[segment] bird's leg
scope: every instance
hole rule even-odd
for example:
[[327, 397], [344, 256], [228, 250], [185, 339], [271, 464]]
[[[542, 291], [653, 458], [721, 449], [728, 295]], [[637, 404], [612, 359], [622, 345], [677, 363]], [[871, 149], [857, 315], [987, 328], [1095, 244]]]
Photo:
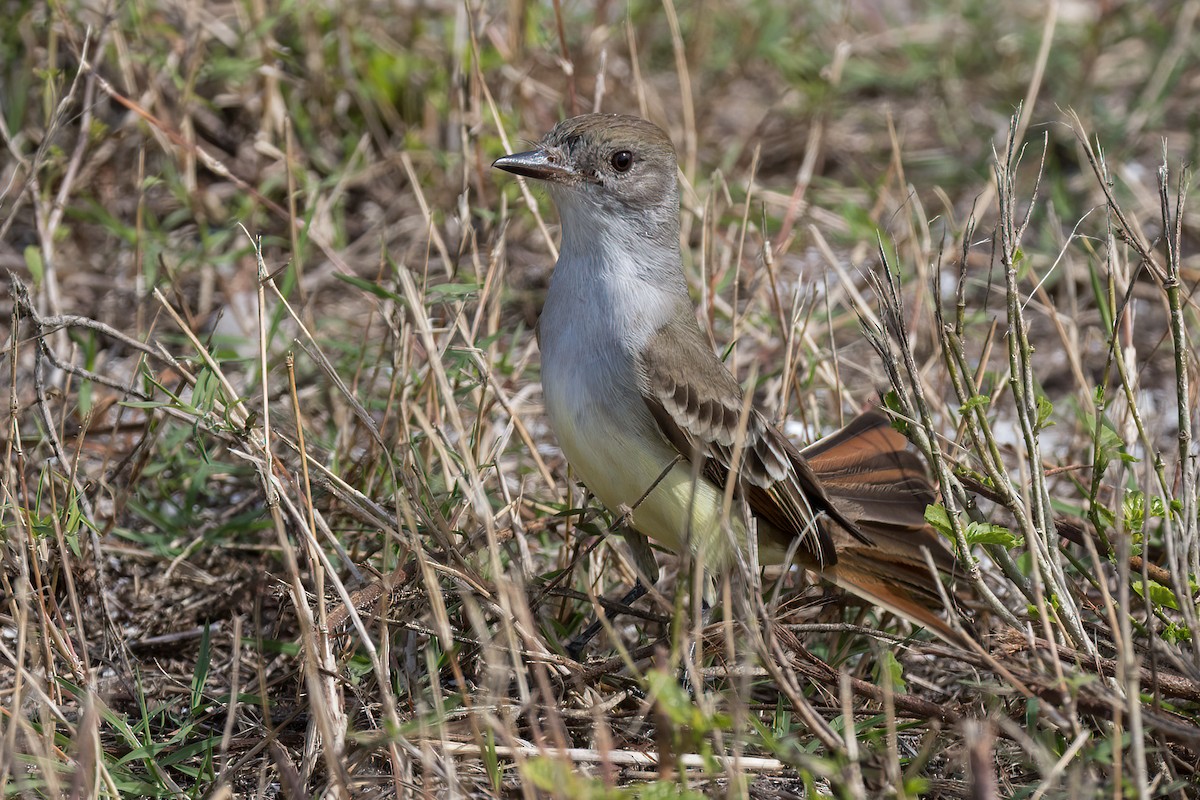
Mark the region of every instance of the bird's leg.
[[[701, 666], [696, 660], [697, 648], [701, 645], [703, 638], [703, 631], [707, 626], [712, 616], [713, 608], [705, 598], [701, 604], [700, 625], [700, 634], [690, 643], [686, 662], [681, 665], [680, 676], [680, 683], [690, 698], [695, 699], [695, 686], [691, 680], [692, 672], [691, 667], [694, 663], [698, 671]], [[701, 685], [704, 681], [703, 676], [696, 672]], [[702, 646], [699, 651], [703, 654]]]
[[[624, 606], [629, 606], [647, 593], [648, 587], [644, 581], [656, 582], [659, 576], [658, 566], [647, 538], [627, 525], [631, 511], [625, 510], [622, 517], [626, 524], [623, 535], [632, 552], [632, 560], [637, 572], [637, 579], [633, 587], [619, 602]], [[566, 649], [569, 656], [578, 662], [586, 645], [599, 633], [603, 625], [598, 617], [588, 627], [569, 642]], [[610, 612], [609, 618], [610, 622], [619, 612]]]
[[[700, 611], [696, 635], [692, 640], [688, 648], [687, 658], [681, 666], [680, 683], [690, 697], [695, 698], [694, 686], [691, 677], [693, 664], [698, 670], [702, 667], [696, 660], [698, 646], [700, 655], [703, 656], [703, 645], [704, 631], [712, 619], [716, 597], [716, 588], [712, 575], [705, 575], [702, 579], [703, 592], [701, 596]], [[704, 682], [703, 677], [697, 673], [700, 685]]]
[[[566, 648], [567, 653], [574, 661], [579, 661], [584, 648], [600, 631], [604, 625], [598, 617], [583, 631], [574, 637], [568, 644]], [[648, 589], [639, 577], [631, 590], [624, 595], [619, 602], [622, 606], [629, 606], [647, 593]], [[613, 611], [609, 616], [610, 621], [616, 617], [618, 612]]]

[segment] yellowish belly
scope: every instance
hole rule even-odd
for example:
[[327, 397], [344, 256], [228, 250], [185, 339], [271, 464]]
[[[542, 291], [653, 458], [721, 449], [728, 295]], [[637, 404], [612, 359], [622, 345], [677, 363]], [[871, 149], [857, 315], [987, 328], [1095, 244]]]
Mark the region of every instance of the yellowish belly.
[[664, 477], [663, 472], [676, 456], [676, 452], [657, 436], [634, 437], [619, 429], [613, 430], [606, 426], [605, 430], [558, 430], [560, 445], [578, 476], [605, 506], [615, 513], [620, 513], [625, 506], [633, 508], [632, 525], [640, 532], [676, 552], [689, 548], [695, 554], [702, 554], [706, 568], [718, 570], [726, 565], [731, 554], [730, 530], [734, 541], [745, 542], [745, 527], [735, 510], [723, 529], [723, 492], [703, 477], [693, 475], [692, 465], [684, 460], [676, 463]]

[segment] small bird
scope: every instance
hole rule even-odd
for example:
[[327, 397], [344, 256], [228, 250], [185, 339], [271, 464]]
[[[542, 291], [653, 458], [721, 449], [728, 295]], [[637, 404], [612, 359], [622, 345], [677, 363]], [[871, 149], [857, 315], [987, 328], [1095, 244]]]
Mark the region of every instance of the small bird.
[[[669, 137], [654, 124], [634, 116], [589, 114], [561, 121], [533, 150], [501, 157], [492, 166], [543, 183], [561, 215], [561, 248], [537, 328], [545, 409], [562, 451], [583, 483], [611, 510], [632, 508], [631, 528], [678, 553], [689, 548], [714, 573], [729, 568], [748, 546], [748, 530], [756, 530], [760, 564], [781, 564], [790, 555], [834, 584], [957, 643], [961, 637], [931, 609], [941, 608], [942, 596], [921, 550], [926, 547], [940, 572], [955, 574], [955, 559], [924, 519], [925, 507], [937, 499], [922, 463], [880, 410], [867, 411], [839, 431], [801, 451], [755, 408], [746, 415], [744, 390], [713, 351], [697, 320], [683, 272], [679, 232], [680, 195], [676, 152]], [[735, 497], [756, 519], [751, 527], [739, 513], [726, 513], [725, 495], [731, 480]]]

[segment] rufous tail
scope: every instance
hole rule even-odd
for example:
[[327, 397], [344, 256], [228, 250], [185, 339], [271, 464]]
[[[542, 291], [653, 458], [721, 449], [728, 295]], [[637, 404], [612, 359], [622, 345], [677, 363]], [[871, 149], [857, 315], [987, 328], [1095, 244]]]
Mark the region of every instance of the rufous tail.
[[951, 644], [962, 646], [965, 638], [933, 611], [944, 607], [943, 594], [921, 548], [927, 549], [939, 574], [951, 576], [962, 572], [955, 558], [925, 519], [925, 507], [938, 499], [919, 456], [907, 449], [907, 442], [881, 411], [871, 410], [852, 420], [846, 427], [801, 451], [833, 503], [872, 541], [868, 545], [832, 523], [828, 526], [837, 554], [837, 563], [821, 570], [825, 578], [856, 595], [928, 629]]

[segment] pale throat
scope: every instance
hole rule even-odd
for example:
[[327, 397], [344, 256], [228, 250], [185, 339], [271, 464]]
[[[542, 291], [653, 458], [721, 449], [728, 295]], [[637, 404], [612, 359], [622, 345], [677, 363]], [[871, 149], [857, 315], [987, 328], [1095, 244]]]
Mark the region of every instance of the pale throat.
[[553, 193], [562, 223], [561, 252], [552, 278], [545, 311], [557, 314], [560, 305], [573, 306], [572, 313], [583, 313], [583, 318], [573, 322], [568, 318], [559, 320], [566, 324], [554, 327], [568, 335], [598, 336], [605, 342], [620, 340], [626, 349], [637, 353], [683, 304], [690, 303], [683, 277], [677, 230], [663, 230], [661, 236], [647, 236], [642, 228], [574, 191], [559, 190]]

